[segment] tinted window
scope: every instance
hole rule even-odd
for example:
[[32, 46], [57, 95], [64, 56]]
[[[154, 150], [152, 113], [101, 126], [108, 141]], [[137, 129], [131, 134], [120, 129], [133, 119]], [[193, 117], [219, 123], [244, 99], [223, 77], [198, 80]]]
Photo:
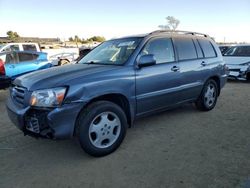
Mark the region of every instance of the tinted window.
[[172, 40], [168, 38], [157, 38], [159, 39], [154, 39], [148, 42], [142, 52], [142, 55], [147, 54], [152, 54], [154, 55], [156, 59], [156, 63], [158, 64], [162, 63], [171, 62], [175, 61], [174, 51], [173, 49]]
[[23, 45], [23, 49], [26, 51], [37, 51], [36, 46], [31, 44], [26, 44], [28, 45]]
[[179, 60], [183, 60], [196, 59], [197, 57], [197, 55], [195, 47], [192, 39], [190, 38], [176, 38], [175, 40], [175, 44], [178, 52]]
[[37, 56], [32, 54], [26, 53], [20, 53], [18, 54], [19, 58], [19, 62], [30, 61], [34, 60], [34, 58], [35, 60]]
[[215, 57], [216, 57], [216, 53], [210, 41], [201, 39], [198, 39], [199, 42], [206, 58]]
[[195, 38], [194, 42], [196, 49], [198, 57], [199, 58], [203, 58], [203, 54], [200, 46], [197, 40]]
[[17, 61], [17, 54], [15, 53], [8, 53], [6, 54], [0, 55], [0, 59], [5, 63], [3, 64], [15, 64]]
[[232, 47], [227, 51], [226, 52], [224, 55], [227, 56], [250, 56], [250, 46], [235, 46], [237, 47]]

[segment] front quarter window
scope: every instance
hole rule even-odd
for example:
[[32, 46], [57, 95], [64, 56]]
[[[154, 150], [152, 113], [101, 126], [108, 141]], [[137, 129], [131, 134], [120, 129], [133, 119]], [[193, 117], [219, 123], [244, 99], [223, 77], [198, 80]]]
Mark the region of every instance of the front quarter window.
[[132, 54], [140, 42], [142, 38], [136, 37], [131, 37], [133, 38], [116, 39], [108, 41], [105, 42], [100, 45], [87, 54], [87, 55], [80, 60], [79, 63], [83, 63], [104, 64], [121, 65], [125, 63]]

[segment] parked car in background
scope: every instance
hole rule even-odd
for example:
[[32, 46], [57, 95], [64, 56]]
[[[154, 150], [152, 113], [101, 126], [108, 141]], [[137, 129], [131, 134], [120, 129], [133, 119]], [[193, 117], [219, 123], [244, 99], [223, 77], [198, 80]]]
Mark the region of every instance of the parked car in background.
[[233, 78], [241, 80], [250, 80], [250, 45], [245, 45], [240, 45], [234, 46], [227, 50], [227, 51], [224, 55], [224, 59], [229, 69], [229, 78]]
[[10, 51], [8, 52], [0, 53], [0, 59], [4, 64], [6, 76], [10, 77], [12, 80], [19, 76], [29, 72], [33, 72], [34, 71], [48, 68], [52, 66], [52, 64], [48, 61], [47, 56], [47, 54], [42, 52], [20, 51]]
[[9, 44], [1, 45], [0, 46], [0, 52], [16, 51], [32, 51], [39, 52], [41, 51], [39, 45], [36, 43], [7, 43]]
[[223, 56], [223, 54], [232, 46], [228, 45], [220, 45], [219, 48]]
[[64, 65], [69, 64], [74, 61], [75, 61], [76, 57], [78, 57], [78, 55], [74, 53], [68, 53], [64, 52], [66, 53], [61, 53], [50, 56], [49, 59], [51, 62], [53, 66], [60, 66]]
[[132, 125], [135, 119], [177, 106], [186, 102], [195, 103], [198, 110], [207, 111], [212, 110], [215, 106], [219, 95], [227, 80], [226, 67], [219, 49], [213, 40], [207, 35], [198, 33], [181, 31], [156, 31], [149, 34], [133, 36], [106, 41], [92, 50], [76, 64], [65, 66], [56, 67], [35, 73], [31, 73], [17, 78], [13, 83], [7, 105], [8, 114], [13, 123], [26, 134], [38, 137], [44, 137], [54, 139], [61, 139], [70, 138], [74, 136], [78, 137], [81, 147], [89, 154], [95, 156], [104, 156], [116, 150], [124, 139], [128, 125]]
[[0, 89], [3, 89], [8, 88], [11, 82], [11, 81], [10, 77], [6, 76], [4, 64], [4, 63], [0, 58]]

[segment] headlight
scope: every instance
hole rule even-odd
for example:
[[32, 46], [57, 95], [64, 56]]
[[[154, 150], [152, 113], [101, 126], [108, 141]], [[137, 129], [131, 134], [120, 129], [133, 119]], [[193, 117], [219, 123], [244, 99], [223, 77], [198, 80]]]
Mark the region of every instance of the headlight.
[[60, 106], [62, 103], [64, 99], [66, 91], [66, 88], [61, 87], [59, 88], [55, 88], [51, 89], [41, 90], [33, 91], [32, 96], [31, 94], [30, 104], [31, 106], [46, 107], [51, 107]]

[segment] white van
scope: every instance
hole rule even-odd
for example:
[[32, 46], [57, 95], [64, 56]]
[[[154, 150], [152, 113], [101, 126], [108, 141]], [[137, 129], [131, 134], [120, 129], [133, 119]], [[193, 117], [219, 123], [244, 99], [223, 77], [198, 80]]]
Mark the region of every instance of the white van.
[[41, 51], [39, 45], [36, 43], [7, 43], [9, 44], [1, 45], [0, 46], [0, 52], [11, 51], [34, 51], [39, 52]]

